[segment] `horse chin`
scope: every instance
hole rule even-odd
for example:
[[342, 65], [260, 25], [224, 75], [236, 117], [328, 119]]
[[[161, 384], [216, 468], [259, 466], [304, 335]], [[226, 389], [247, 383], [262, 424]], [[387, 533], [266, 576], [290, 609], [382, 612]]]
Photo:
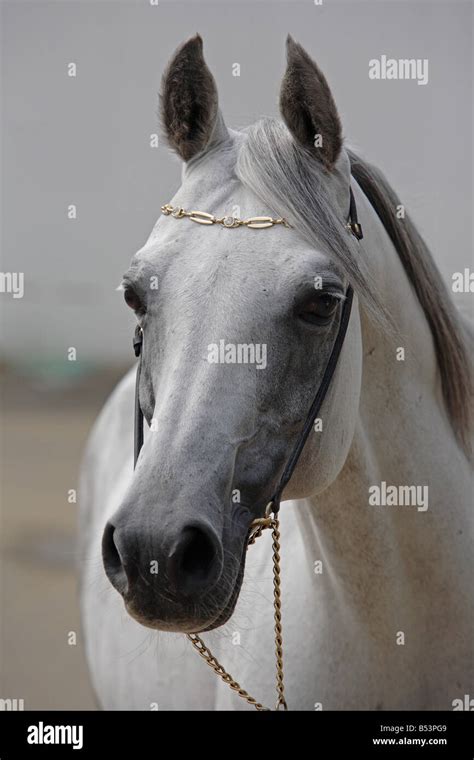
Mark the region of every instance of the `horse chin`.
[[[183, 618], [183, 621], [177, 621], [176, 619], [169, 621], [157, 618], [152, 615], [146, 615], [136, 610], [132, 604], [125, 602], [125, 607], [127, 612], [132, 619], [141, 625], [152, 630], [173, 633], [179, 633], [186, 634], [196, 632], [196, 628], [203, 625], [201, 621], [197, 626], [196, 622], [192, 623], [187, 619]], [[200, 630], [206, 630], [204, 627]]]

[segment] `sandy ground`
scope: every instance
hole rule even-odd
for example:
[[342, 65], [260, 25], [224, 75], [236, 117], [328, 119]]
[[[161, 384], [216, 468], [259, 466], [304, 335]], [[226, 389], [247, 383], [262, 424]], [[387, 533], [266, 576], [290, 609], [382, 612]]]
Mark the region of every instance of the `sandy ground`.
[[[83, 446], [96, 414], [121, 371], [117, 370], [95, 379], [59, 389], [31, 383], [16, 376], [2, 375], [1, 517], [1, 568], [0, 698], [24, 699], [24, 709], [97, 709], [88, 674], [80, 624], [75, 566], [75, 548], [77, 505], [68, 503], [68, 490], [76, 488], [78, 467]], [[72, 631], [76, 634], [76, 645], [70, 645]]]

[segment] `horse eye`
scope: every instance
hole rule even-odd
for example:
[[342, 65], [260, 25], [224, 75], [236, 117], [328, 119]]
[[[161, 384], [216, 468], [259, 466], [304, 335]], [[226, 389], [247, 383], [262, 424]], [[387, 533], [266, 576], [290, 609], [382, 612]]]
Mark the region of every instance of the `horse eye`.
[[124, 289], [124, 299], [128, 306], [136, 312], [143, 311], [143, 306], [139, 296], [133, 288], [127, 285]]
[[300, 310], [298, 316], [304, 321], [311, 324], [323, 325], [328, 323], [335, 312], [339, 303], [339, 299], [330, 293], [322, 292], [316, 296]]

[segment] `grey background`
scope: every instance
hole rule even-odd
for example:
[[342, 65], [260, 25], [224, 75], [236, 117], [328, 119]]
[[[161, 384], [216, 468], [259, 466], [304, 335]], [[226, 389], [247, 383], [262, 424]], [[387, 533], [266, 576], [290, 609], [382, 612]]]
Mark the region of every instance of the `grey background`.
[[[472, 245], [472, 7], [468, 2], [338, 2], [327, 0], [320, 7], [311, 2], [161, 2], [152, 8], [147, 0], [132, 2], [91, 0], [3, 2], [3, 126], [2, 271], [24, 271], [26, 280], [24, 300], [1, 294], [4, 316], [1, 345], [4, 357], [24, 363], [62, 358], [68, 346], [76, 346], [79, 360], [120, 361], [129, 359], [131, 319], [115, 289], [133, 253], [144, 243], [158, 215], [160, 205], [171, 197], [179, 183], [179, 163], [163, 144], [157, 149], [149, 148], [149, 134], [157, 130], [156, 107], [161, 72], [176, 46], [198, 30], [204, 37], [206, 58], [216, 78], [225, 119], [232, 126], [245, 125], [263, 115], [276, 115], [279, 87], [284, 68], [284, 40], [289, 31], [324, 68], [342, 117], [347, 138], [383, 169], [418, 222], [445, 277], [470, 264]], [[421, 87], [414, 81], [370, 81], [367, 62], [383, 53], [396, 58], [429, 58], [429, 84]], [[78, 204], [78, 220], [68, 221], [65, 212], [69, 203]], [[78, 78], [68, 78], [65, 67], [72, 60], [78, 65]], [[232, 77], [232, 63], [241, 63], [241, 77]]]

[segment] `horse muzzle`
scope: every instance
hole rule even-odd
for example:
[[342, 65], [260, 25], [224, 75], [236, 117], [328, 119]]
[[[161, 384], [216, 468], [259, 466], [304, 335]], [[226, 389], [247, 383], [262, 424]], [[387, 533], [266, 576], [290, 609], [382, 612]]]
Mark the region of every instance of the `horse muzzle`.
[[216, 618], [220, 618], [234, 590], [237, 572], [224, 573], [224, 551], [222, 542], [210, 525], [204, 521], [193, 520], [175, 530], [165, 543], [153, 537], [156, 532], [132, 523], [124, 526], [108, 522], [103, 533], [102, 550], [104, 569], [112, 585], [122, 596], [129, 614], [142, 624], [155, 629], [181, 631], [197, 631], [212, 627]]

